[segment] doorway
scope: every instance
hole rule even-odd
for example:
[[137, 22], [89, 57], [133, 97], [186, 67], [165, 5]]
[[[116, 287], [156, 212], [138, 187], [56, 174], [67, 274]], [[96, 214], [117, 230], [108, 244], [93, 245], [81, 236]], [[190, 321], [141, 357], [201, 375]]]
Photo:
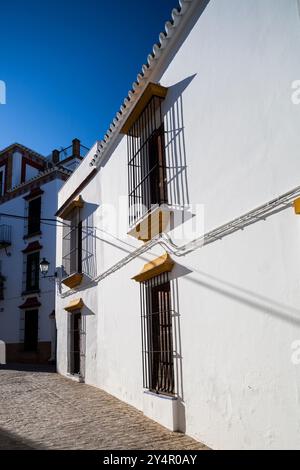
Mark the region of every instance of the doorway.
[[83, 368], [84, 362], [84, 356], [83, 345], [84, 341], [83, 326], [83, 322], [82, 315], [80, 311], [72, 313], [70, 316], [69, 341], [70, 346], [69, 351], [69, 374], [80, 376], [82, 379], [84, 376], [84, 372]]
[[27, 352], [36, 352], [38, 344], [38, 310], [26, 310], [25, 313], [24, 337], [24, 350]]

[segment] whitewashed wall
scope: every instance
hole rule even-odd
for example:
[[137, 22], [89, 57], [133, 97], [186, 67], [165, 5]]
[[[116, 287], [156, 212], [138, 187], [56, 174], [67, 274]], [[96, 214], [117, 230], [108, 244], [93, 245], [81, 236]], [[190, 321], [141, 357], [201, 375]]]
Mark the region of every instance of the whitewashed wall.
[[[290, 208], [282, 212], [201, 249], [186, 257], [178, 259], [172, 277], [178, 281], [182, 379], [180, 395], [185, 410], [181, 428], [188, 434], [216, 449], [300, 448], [300, 366], [291, 362], [292, 342], [300, 338], [299, 243], [300, 221]], [[161, 77], [161, 84], [170, 87], [164, 108], [168, 130], [179, 125], [180, 131], [173, 144], [173, 152], [185, 162], [187, 169], [179, 193], [180, 198], [187, 198], [190, 204], [205, 203], [205, 231], [213, 228], [299, 185], [300, 181], [300, 107], [291, 103], [291, 83], [300, 77], [299, 49], [300, 45], [300, 26], [298, 1], [291, 0], [212, 0]], [[146, 259], [138, 259], [93, 287], [67, 297], [57, 297], [58, 325], [58, 365], [60, 373], [66, 373], [67, 315], [62, 308], [73, 298], [81, 296], [87, 307], [87, 331], [86, 382], [98, 386], [143, 410], [140, 322], [139, 286], [130, 279], [143, 265]], [[127, 195], [126, 142], [124, 138], [99, 173], [81, 193], [87, 203], [82, 218], [92, 211], [95, 225], [101, 230], [100, 206], [108, 202], [117, 205], [119, 196]], [[104, 242], [102, 232], [96, 231], [95, 263], [98, 274], [132, 250], [138, 244], [132, 239], [119, 241], [111, 237]], [[83, 177], [78, 169], [59, 194], [59, 206], [69, 196]], [[57, 264], [61, 261], [61, 241], [58, 235]], [[80, 168], [87, 169], [89, 155]], [[158, 247], [152, 254], [160, 254]]]

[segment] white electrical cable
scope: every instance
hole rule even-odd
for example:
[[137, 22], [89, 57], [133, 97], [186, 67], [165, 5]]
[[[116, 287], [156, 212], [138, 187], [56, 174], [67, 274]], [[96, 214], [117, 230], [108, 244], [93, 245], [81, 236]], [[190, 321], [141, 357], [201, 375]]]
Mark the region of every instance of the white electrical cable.
[[[169, 235], [163, 233], [155, 237], [128, 255], [126, 256], [99, 275], [90, 280], [85, 284], [80, 287], [80, 290], [84, 289], [93, 284], [101, 281], [126, 265], [133, 260], [157, 245], [161, 246], [170, 254], [177, 257], [185, 256], [197, 249], [224, 237], [258, 221], [264, 220], [269, 216], [287, 208], [291, 206], [294, 199], [300, 196], [300, 185], [292, 190], [266, 203], [231, 221], [212, 230], [181, 246], [176, 245]], [[77, 290], [72, 290], [62, 294], [61, 297], [65, 297], [79, 291]]]

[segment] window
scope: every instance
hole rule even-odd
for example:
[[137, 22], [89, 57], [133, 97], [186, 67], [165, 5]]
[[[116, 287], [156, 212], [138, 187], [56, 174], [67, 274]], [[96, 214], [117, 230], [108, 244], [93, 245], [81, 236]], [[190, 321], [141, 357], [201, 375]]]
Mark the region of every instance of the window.
[[82, 273], [82, 223], [80, 220], [80, 213], [79, 209], [75, 208], [69, 216], [69, 220], [64, 220], [63, 239], [63, 262], [64, 278], [76, 273]]
[[30, 292], [39, 290], [39, 266], [40, 256], [39, 252], [35, 252], [27, 255], [26, 264], [26, 292]]
[[69, 353], [69, 373], [76, 375], [79, 375], [81, 371], [81, 363], [80, 359], [81, 355], [81, 324], [82, 320], [80, 312], [75, 312], [70, 315], [69, 332], [69, 340], [70, 344]]
[[38, 339], [38, 310], [27, 310], [29, 311], [25, 311], [24, 342], [24, 350], [30, 352], [32, 352], [37, 351]]
[[157, 393], [174, 394], [174, 377], [173, 354], [172, 317], [170, 283], [166, 272], [145, 282], [141, 283], [142, 325], [142, 344], [143, 366], [143, 379], [144, 387]]
[[162, 98], [154, 95], [127, 133], [128, 137], [128, 173], [129, 195], [129, 223], [131, 226], [146, 213], [150, 211], [152, 205], [168, 204], [168, 200], [166, 180], [164, 125], [161, 109], [161, 104]]
[[27, 236], [29, 236], [40, 232], [41, 207], [41, 197], [39, 197], [29, 201], [28, 206], [28, 221]]

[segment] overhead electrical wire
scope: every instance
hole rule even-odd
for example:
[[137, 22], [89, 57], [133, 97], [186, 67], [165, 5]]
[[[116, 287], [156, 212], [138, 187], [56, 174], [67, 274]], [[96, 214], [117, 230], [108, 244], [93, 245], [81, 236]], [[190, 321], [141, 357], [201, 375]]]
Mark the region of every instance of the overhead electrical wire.
[[[51, 225], [55, 227], [58, 226], [69, 226], [69, 224], [56, 220], [58, 219], [52, 218], [43, 218], [33, 217], [34, 220], [40, 220], [42, 224], [49, 225]], [[23, 216], [14, 214], [0, 213], [0, 220], [1, 218], [1, 217], [6, 218], [11, 218], [23, 220], [28, 220], [29, 218], [29, 216]]]
[[[141, 246], [123, 258], [99, 275], [91, 279], [81, 287], [85, 288], [94, 283], [99, 282], [123, 267], [136, 258], [158, 245], [162, 246], [167, 252], [177, 257], [182, 257], [204, 246], [220, 239], [259, 221], [265, 220], [268, 217], [291, 206], [294, 200], [300, 196], [300, 186], [297, 187], [270, 201], [208, 232], [181, 246], [177, 245], [168, 234], [164, 233], [158, 235]], [[59, 222], [55, 219], [45, 218], [40, 218], [41, 222], [46, 224], [50, 222], [54, 222], [54, 226], [69, 226], [65, 223]], [[0, 213], [0, 217], [10, 217], [20, 219], [28, 219], [28, 216], [21, 216], [13, 214], [8, 214]], [[76, 292], [76, 290], [72, 290], [61, 294], [62, 297]]]

